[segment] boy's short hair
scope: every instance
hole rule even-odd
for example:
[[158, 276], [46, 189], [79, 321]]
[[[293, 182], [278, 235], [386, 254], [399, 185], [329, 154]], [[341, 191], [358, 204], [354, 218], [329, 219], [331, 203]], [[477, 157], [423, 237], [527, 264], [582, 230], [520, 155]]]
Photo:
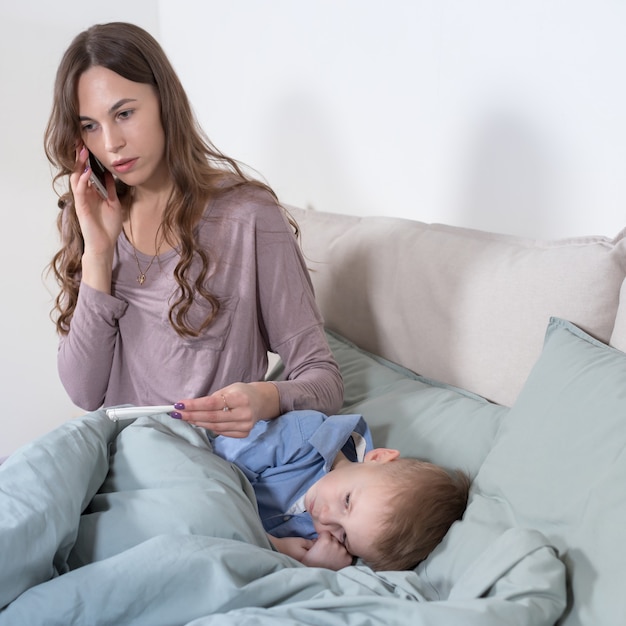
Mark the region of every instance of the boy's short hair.
[[411, 569], [428, 556], [441, 541], [454, 521], [461, 518], [467, 505], [468, 495], [471, 480], [467, 474], [459, 470], [450, 473], [441, 466], [411, 458], [399, 458], [384, 465], [389, 477], [390, 495], [385, 504], [389, 512], [384, 520], [379, 539], [374, 544], [375, 551], [380, 557], [368, 560], [367, 564], [375, 570], [402, 570]]

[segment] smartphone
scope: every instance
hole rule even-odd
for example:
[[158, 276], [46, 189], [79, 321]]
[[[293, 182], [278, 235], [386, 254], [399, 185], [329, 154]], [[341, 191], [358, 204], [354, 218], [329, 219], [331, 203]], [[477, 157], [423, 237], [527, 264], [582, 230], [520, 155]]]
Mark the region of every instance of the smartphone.
[[91, 170], [90, 181], [96, 189], [103, 199], [108, 199], [108, 193], [106, 187], [106, 183], [105, 174], [106, 170], [99, 160], [89, 151], [88, 162]]

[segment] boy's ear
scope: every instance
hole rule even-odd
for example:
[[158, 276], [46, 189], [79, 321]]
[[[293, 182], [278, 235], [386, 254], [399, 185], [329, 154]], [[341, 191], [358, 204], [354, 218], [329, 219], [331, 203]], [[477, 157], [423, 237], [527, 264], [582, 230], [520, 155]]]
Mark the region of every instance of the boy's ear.
[[370, 461], [375, 462], [384, 463], [392, 461], [396, 459], [400, 456], [400, 452], [398, 450], [386, 448], [374, 448], [365, 454], [364, 461]]

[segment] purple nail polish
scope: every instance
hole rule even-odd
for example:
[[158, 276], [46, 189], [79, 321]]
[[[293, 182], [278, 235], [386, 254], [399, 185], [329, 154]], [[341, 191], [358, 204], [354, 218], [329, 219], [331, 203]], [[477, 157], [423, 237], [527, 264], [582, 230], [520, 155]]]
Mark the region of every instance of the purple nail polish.
[[182, 418], [181, 414], [175, 411], [169, 413], [170, 417], [174, 419], [181, 420]]
[[179, 403], [174, 404], [174, 408], [175, 408], [178, 410], [184, 410], [185, 408], [185, 407], [184, 403], [183, 403], [177, 402]]

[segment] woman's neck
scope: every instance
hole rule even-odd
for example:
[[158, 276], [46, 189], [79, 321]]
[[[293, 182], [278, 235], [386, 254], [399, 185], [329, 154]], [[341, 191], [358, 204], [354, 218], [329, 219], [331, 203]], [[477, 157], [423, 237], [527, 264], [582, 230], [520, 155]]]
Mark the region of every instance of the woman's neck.
[[173, 185], [169, 183], [156, 188], [136, 187], [132, 189], [130, 208], [131, 212], [146, 214], [156, 214], [161, 218], [173, 193]]
[[174, 245], [164, 240], [162, 225], [163, 215], [171, 195], [172, 188], [170, 187], [159, 190], [134, 189], [127, 218], [123, 225], [127, 238], [138, 251], [148, 255], [154, 255], [171, 249]]

